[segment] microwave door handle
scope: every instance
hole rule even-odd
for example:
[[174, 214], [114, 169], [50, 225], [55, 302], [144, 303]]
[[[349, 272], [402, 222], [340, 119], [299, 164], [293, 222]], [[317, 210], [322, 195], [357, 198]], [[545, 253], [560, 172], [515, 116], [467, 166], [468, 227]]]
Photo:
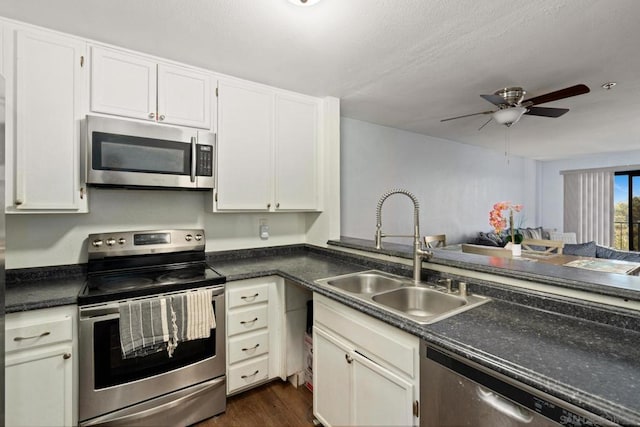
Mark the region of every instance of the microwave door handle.
[[191, 137], [191, 173], [190, 178], [192, 183], [196, 181], [196, 164], [197, 160], [196, 155], [196, 137]]

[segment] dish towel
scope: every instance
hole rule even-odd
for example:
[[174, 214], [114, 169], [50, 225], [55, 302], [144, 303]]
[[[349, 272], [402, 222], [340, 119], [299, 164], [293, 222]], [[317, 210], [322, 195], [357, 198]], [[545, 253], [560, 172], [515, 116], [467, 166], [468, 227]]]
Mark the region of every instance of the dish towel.
[[212, 329], [216, 328], [215, 317], [212, 302], [212, 290], [201, 290], [203, 291], [191, 292], [186, 295], [187, 309], [187, 317], [186, 340], [191, 340], [205, 338], [209, 338]]
[[216, 327], [211, 290], [202, 290], [187, 293], [152, 299], [121, 303], [119, 308], [120, 316], [119, 326], [122, 351], [123, 358], [140, 357], [166, 349], [170, 358], [180, 342], [210, 337], [211, 329]]
[[170, 301], [166, 298], [157, 298], [147, 300], [126, 302], [119, 305], [119, 311], [120, 315], [119, 324], [120, 339], [123, 358], [140, 357], [163, 350], [169, 340], [169, 331]]

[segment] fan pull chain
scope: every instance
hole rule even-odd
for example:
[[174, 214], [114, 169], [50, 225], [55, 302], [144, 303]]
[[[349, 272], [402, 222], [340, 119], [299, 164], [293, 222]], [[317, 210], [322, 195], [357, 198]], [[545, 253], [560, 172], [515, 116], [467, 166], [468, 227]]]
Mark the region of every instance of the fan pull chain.
[[510, 165], [509, 150], [509, 140], [508, 136], [509, 128], [505, 128], [504, 141], [505, 150], [504, 152], [506, 164], [508, 166]]

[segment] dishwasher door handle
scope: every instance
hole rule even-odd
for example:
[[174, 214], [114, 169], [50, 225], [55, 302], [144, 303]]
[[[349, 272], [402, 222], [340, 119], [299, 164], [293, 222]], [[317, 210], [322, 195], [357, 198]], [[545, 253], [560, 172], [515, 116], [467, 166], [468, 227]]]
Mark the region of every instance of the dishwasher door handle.
[[488, 405], [509, 417], [524, 423], [530, 423], [533, 419], [533, 415], [526, 409], [495, 393], [480, 386], [477, 386], [477, 393], [480, 399]]

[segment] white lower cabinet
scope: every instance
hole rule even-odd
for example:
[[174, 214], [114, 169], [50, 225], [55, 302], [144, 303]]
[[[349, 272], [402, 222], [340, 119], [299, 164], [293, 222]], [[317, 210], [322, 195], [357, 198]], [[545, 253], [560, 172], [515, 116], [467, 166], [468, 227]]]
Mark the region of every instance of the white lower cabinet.
[[419, 424], [419, 339], [414, 336], [322, 296], [314, 293], [313, 364], [314, 398], [314, 415], [324, 426], [347, 425], [411, 426]]
[[7, 314], [6, 318], [5, 349], [5, 425], [10, 426], [71, 426], [76, 424], [77, 396], [75, 384], [77, 380], [77, 357], [74, 346], [76, 307], [57, 307], [57, 308]]
[[276, 377], [284, 378], [283, 369], [283, 349], [281, 345], [283, 322], [283, 279], [275, 276], [227, 282], [225, 294], [227, 311], [226, 315], [227, 335], [226, 343], [227, 377], [227, 395], [233, 394], [256, 386]]

